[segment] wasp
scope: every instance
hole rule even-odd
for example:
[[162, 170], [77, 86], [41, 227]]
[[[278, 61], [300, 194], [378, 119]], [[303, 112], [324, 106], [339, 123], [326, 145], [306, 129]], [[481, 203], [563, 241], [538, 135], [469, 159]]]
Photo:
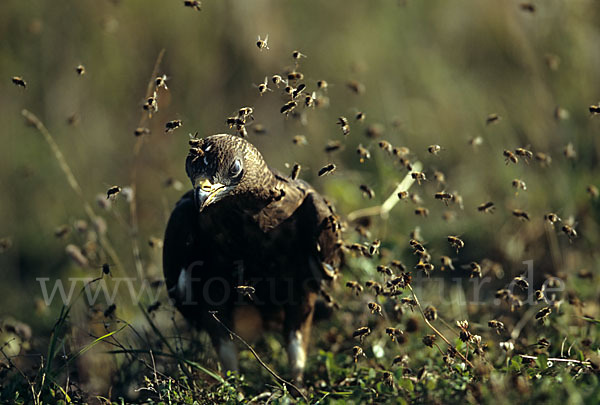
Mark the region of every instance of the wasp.
[[16, 77], [12, 77], [12, 82], [16, 85], [25, 88], [27, 87], [27, 85], [25, 81], [22, 77], [14, 76]]
[[423, 207], [417, 207], [414, 212], [416, 216], [426, 217], [429, 215], [429, 211], [427, 208]]
[[529, 284], [527, 280], [524, 278], [520, 276], [518, 276], [514, 278], [515, 285], [518, 286], [521, 290], [525, 291], [529, 288]]
[[431, 306], [426, 307], [424, 311], [424, 315], [427, 320], [431, 322], [436, 320], [438, 316], [438, 312], [436, 308], [436, 307], [429, 305]]
[[298, 85], [298, 87], [293, 90], [291, 94], [293, 99], [296, 99], [306, 87], [306, 85], [302, 83]]
[[388, 153], [392, 154], [393, 152], [393, 148], [391, 144], [388, 141], [382, 140], [378, 142], [378, 146], [383, 150]]
[[422, 340], [423, 344], [424, 344], [432, 349], [437, 337], [435, 336], [437, 335], [425, 335]]
[[437, 155], [441, 150], [442, 149], [440, 145], [435, 144], [433, 145], [429, 145], [427, 149], [429, 153], [433, 155]]
[[116, 305], [114, 303], [107, 307], [107, 308], [104, 312], [104, 317], [108, 318], [109, 317], [110, 317], [115, 313], [116, 309]]
[[562, 220], [554, 213], [549, 213], [544, 215], [544, 220], [550, 224], [550, 225], [555, 226], [553, 225], [560, 221]]
[[198, 0], [185, 0], [184, 2], [184, 6], [192, 8], [198, 11], [201, 11], [201, 2]]
[[182, 126], [183, 124], [181, 120], [174, 120], [167, 122], [165, 125], [165, 132], [168, 133], [173, 131], [178, 128]]
[[493, 213], [495, 206], [493, 202], [489, 201], [481, 204], [477, 207], [478, 211], [486, 213]]
[[534, 4], [530, 3], [521, 3], [520, 5], [520, 9], [527, 12], [534, 13], [536, 10], [536, 8]]
[[346, 283], [346, 287], [350, 288], [356, 295], [358, 297], [363, 290], [362, 284], [361, 286], [357, 281], [356, 281], [349, 281]]
[[452, 248], [456, 249], [456, 250], [458, 254], [459, 249], [465, 248], [464, 247], [465, 245], [463, 240], [462, 240], [457, 236], [453, 236], [451, 235], [447, 237], [447, 239], [450, 244]]
[[406, 200], [409, 196], [410, 195], [408, 191], [400, 191], [397, 195], [400, 200]]
[[371, 329], [370, 328], [365, 326], [366, 327], [361, 327], [354, 331], [353, 336], [354, 337], [358, 337], [362, 343], [365, 337], [369, 335], [371, 333]]
[[364, 160], [370, 159], [370, 152], [360, 144], [359, 144], [357, 148], [357, 154], [359, 155], [359, 159], [360, 163], [364, 163], [366, 161]]
[[146, 135], [150, 133], [150, 130], [147, 128], [143, 127], [139, 127], [135, 129], [134, 134], [137, 137], [144, 135]]
[[373, 199], [375, 196], [375, 192], [368, 186], [364, 184], [360, 184], [359, 189], [364, 193], [362, 194], [366, 196], [370, 199]]
[[292, 100], [283, 105], [280, 110], [280, 113], [288, 115], [294, 110], [297, 106], [298, 105], [296, 101]]
[[537, 152], [535, 155], [535, 159], [539, 162], [542, 167], [548, 167], [551, 163], [552, 161], [551, 156], [545, 153], [541, 152]]
[[301, 58], [305, 58], [308, 57], [297, 50], [294, 50], [292, 53], [292, 58], [297, 61], [301, 59]]
[[552, 312], [552, 308], [548, 306], [543, 308], [539, 311], [536, 313], [535, 318], [541, 322], [545, 322], [544, 321]]
[[528, 213], [525, 211], [518, 209], [514, 209], [512, 212], [513, 216], [514, 216], [522, 220], [529, 221], [530, 221], [530, 217]]
[[111, 186], [107, 191], [107, 199], [113, 199], [122, 191], [121, 187], [117, 186]]
[[493, 329], [495, 329], [498, 334], [499, 334], [506, 329], [504, 323], [500, 321], [496, 320], [491, 320], [489, 321], [488, 322], [488, 326]]
[[336, 169], [336, 165], [332, 163], [330, 163], [319, 170], [318, 175], [319, 176], [324, 176], [324, 175], [332, 173]]
[[338, 118], [337, 124], [341, 126], [342, 132], [345, 136], [349, 134], [350, 130], [348, 119], [345, 117], [342, 116]]
[[155, 88], [158, 89], [162, 87], [166, 90], [168, 90], [168, 88], [166, 82], [168, 79], [166, 75], [164, 74], [161, 76], [159, 76], [155, 78]]
[[86, 71], [84, 66], [80, 64], [75, 68], [76, 73], [80, 76], [82, 76], [84, 75]]
[[468, 143], [471, 147], [475, 148], [479, 146], [483, 143], [483, 139], [481, 136], [477, 136], [477, 137], [470, 138], [468, 141]]
[[519, 179], [516, 179], [512, 180], [512, 186], [517, 189], [521, 189], [525, 191], [527, 189], [526, 184], [525, 182]]
[[563, 234], [564, 232], [572, 243], [573, 238], [574, 239], [578, 237], [577, 233], [574, 227], [569, 225], [565, 224], [562, 228]]
[[354, 346], [352, 350], [353, 350], [353, 354], [354, 362], [357, 363], [359, 357], [362, 356], [366, 356], [363, 351], [363, 349], [359, 346]]
[[518, 157], [514, 153], [510, 151], [505, 149], [503, 152], [503, 156], [505, 157], [505, 162], [507, 165], [511, 162], [515, 164], [519, 163], [518, 162]]
[[264, 81], [258, 85], [256, 86], [258, 90], [260, 96], [261, 96], [267, 91], [272, 91], [272, 90], [268, 88], [268, 77], [265, 77]]
[[527, 163], [527, 159], [532, 159], [533, 157], [533, 152], [524, 148], [516, 148], [515, 151], [516, 155], [517, 155], [524, 158]]
[[368, 302], [368, 307], [371, 311], [371, 314], [375, 314], [376, 313], [381, 316], [383, 316], [382, 311], [382, 309], [380, 305], [374, 302], [370, 302], [369, 304]]
[[296, 180], [298, 177], [301, 170], [301, 165], [297, 163], [295, 163], [292, 169], [292, 171], [290, 177], [292, 180]]
[[499, 122], [501, 119], [501, 118], [498, 114], [494, 113], [490, 114], [489, 114], [486, 119], [486, 125], [488, 125]]
[[398, 337], [400, 337], [403, 333], [403, 331], [397, 328], [391, 327], [387, 327], [385, 331], [390, 337], [393, 343]]
[[564, 157], [570, 160], [575, 160], [577, 157], [577, 153], [572, 143], [570, 141], [565, 147], [563, 150]]
[[361, 83], [355, 80], [351, 80], [346, 83], [346, 84], [349, 89], [356, 94], [363, 94], [365, 91], [365, 86]]
[[293, 81], [297, 81], [305, 79], [303, 73], [296, 71], [291, 71], [293, 72], [289, 72], [287, 75], [288, 80]]
[[237, 292], [242, 295], [249, 298], [251, 300], [252, 300], [252, 296], [255, 292], [255, 288], [251, 286], [248, 286], [240, 285], [235, 287]]
[[374, 290], [376, 296], [381, 294], [383, 291], [383, 287], [377, 282], [373, 280], [368, 280], [365, 284], [366, 287], [369, 288], [373, 289], [373, 292]]
[[268, 33], [264, 39], [261, 39], [260, 35], [259, 34], [256, 44], [259, 50], [267, 49], [267, 50], [269, 49], [268, 44], [268, 40], [269, 36]]
[[476, 277], [481, 278], [482, 276], [482, 269], [479, 263], [472, 261], [469, 265], [470, 271], [471, 269], [470, 278], [472, 278]]
[[411, 177], [415, 180], [416, 180], [419, 185], [421, 185], [421, 181], [427, 181], [426, 176], [424, 172], [411, 172]]
[[454, 196], [450, 193], [444, 192], [438, 192], [434, 195], [435, 199], [437, 199], [442, 200], [447, 207], [448, 205], [448, 201], [453, 199]]
[[451, 270], [455, 270], [455, 269], [452, 263], [452, 259], [450, 257], [446, 256], [441, 256], [440, 259], [442, 266], [440, 270], [443, 271], [447, 268]]

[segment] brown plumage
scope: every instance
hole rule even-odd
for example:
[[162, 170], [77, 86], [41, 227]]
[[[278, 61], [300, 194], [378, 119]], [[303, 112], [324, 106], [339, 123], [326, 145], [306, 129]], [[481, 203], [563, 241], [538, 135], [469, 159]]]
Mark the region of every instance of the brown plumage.
[[[291, 180], [269, 169], [258, 150], [244, 139], [230, 135], [215, 135], [194, 141], [186, 162], [186, 171], [194, 187], [177, 204], [168, 222], [164, 240], [163, 265], [169, 295], [183, 315], [197, 326], [208, 331], [225, 368], [238, 369], [235, 348], [225, 329], [212, 318], [208, 311], [218, 311], [219, 318], [232, 328], [235, 312], [246, 305], [256, 306], [264, 320], [283, 319], [283, 330], [287, 343], [292, 377], [300, 380], [305, 362], [315, 300], [323, 281], [335, 276], [342, 260], [338, 242], [340, 234], [332, 207], [309, 185], [302, 180]], [[253, 294], [240, 294], [241, 289]], [[245, 286], [255, 289], [238, 288]]]

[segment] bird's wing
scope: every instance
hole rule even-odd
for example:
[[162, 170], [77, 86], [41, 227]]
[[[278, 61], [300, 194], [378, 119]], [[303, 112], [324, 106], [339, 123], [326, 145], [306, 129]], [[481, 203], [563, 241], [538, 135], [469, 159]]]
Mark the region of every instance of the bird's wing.
[[197, 224], [198, 212], [194, 204], [192, 191], [190, 191], [179, 200], [170, 217], [165, 232], [163, 250], [163, 268], [166, 284], [169, 294], [172, 298], [176, 298], [178, 284], [183, 270], [187, 269], [194, 261], [198, 259], [198, 249], [200, 238]]

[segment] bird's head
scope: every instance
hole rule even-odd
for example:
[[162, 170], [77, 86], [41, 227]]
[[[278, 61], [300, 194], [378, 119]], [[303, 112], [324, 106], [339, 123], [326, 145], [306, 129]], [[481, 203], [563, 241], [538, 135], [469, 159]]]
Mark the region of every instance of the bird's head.
[[216, 203], [230, 196], [241, 195], [259, 200], [268, 192], [268, 188], [273, 179], [273, 174], [268, 168], [259, 151], [247, 141], [237, 136], [225, 134], [218, 134], [194, 141], [186, 162], [186, 172], [192, 183], [194, 190], [194, 198], [197, 208], [201, 211], [208, 206]]

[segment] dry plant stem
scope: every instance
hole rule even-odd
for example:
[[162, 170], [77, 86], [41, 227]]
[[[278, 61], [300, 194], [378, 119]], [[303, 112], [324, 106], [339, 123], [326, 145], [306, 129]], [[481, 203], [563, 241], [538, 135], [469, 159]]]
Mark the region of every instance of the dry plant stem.
[[[38, 117], [24, 108], [21, 113], [29, 123], [35, 127], [42, 135], [49, 145], [54, 155], [70, 186], [80, 199], [83, 205], [85, 211], [89, 219], [94, 223], [98, 217], [95, 213], [90, 205], [84, 198], [82, 190], [67, 162], [59, 147], [54, 140], [50, 133]], [[102, 247], [107, 253], [111, 259], [119, 268], [123, 268], [122, 264], [117, 255], [116, 252], [106, 237], [98, 232], [99, 241]]]
[[[133, 166], [131, 174], [131, 180], [132, 198], [129, 205], [130, 211], [130, 230], [132, 241], [132, 245], [134, 261], [138, 277], [142, 280], [144, 275], [143, 266], [141, 260], [138, 234], [139, 230], [137, 212], [137, 189], [136, 185], [137, 181], [137, 172], [139, 160], [139, 156], [144, 140], [144, 135], [137, 138], [133, 151]], [[160, 52], [155, 62], [147, 88], [146, 95], [146, 99], [150, 96], [153, 91], [154, 79], [157, 76], [159, 67], [162, 61], [165, 51], [164, 47]], [[137, 127], [141, 127], [147, 119], [147, 115], [143, 112]]]
[[420, 303], [411, 285], [407, 285], [408, 289], [409, 288], [414, 299], [426, 324], [449, 346], [453, 348], [455, 353], [469, 366], [472, 368], [474, 368], [473, 364], [461, 353], [453, 346], [449, 340], [430, 323], [425, 316], [424, 312]]
[[[563, 362], [578, 364], [588, 367], [591, 367], [591, 363], [588, 361], [583, 361], [565, 358], [549, 358], [551, 357], [547, 358], [548, 361]], [[519, 356], [523, 358], [528, 359], [536, 360], [539, 356], [535, 356], [519, 354]]]
[[[350, 222], [360, 218], [379, 215], [383, 219], [387, 219], [392, 208], [400, 201], [397, 195], [402, 191], [408, 191], [411, 186], [415, 181], [412, 177], [410, 171], [402, 181], [385, 201], [379, 206], [375, 206], [357, 210], [352, 212], [347, 215], [347, 218]], [[419, 162], [414, 162], [412, 171], [420, 171], [423, 165]]]
[[210, 312], [214, 319], [222, 326], [233, 336], [239, 340], [249, 349], [261, 366], [267, 370], [279, 383], [290, 386], [296, 390], [302, 397], [306, 403], [309, 403], [308, 399], [297, 386], [285, 380], [274, 372], [269, 366], [264, 363], [260, 357], [256, 352], [242, 337], [238, 335], [230, 329], [223, 323], [219, 319], [214, 312]]

